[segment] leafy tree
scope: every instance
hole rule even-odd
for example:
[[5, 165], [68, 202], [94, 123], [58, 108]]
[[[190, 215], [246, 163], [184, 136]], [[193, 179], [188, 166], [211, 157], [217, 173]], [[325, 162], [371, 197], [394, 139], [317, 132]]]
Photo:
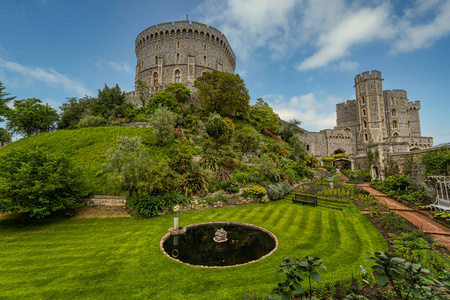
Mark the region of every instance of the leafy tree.
[[166, 160], [152, 161], [148, 152], [142, 144], [140, 137], [131, 137], [119, 136], [115, 147], [108, 150], [108, 161], [103, 167], [105, 171], [111, 172], [110, 176], [111, 182], [132, 197], [142, 197], [151, 194], [174, 189], [177, 184], [177, 177], [174, 171], [171, 170]]
[[77, 208], [82, 205], [75, 200], [87, 196], [79, 171], [72, 164], [67, 157], [54, 155], [44, 148], [33, 147], [16, 150], [14, 149], [7, 154], [0, 157], [0, 162], [2, 166], [0, 170], [0, 212], [13, 212], [24, 213], [31, 218], [42, 219], [54, 213], [63, 213], [68, 215], [74, 212]]
[[180, 83], [174, 83], [170, 85], [168, 85], [165, 89], [165, 91], [168, 92], [173, 95], [174, 98], [180, 103], [186, 103], [190, 97], [191, 96], [191, 92], [184, 84]]
[[198, 89], [197, 96], [201, 102], [206, 111], [213, 112], [215, 111], [222, 115], [233, 114], [238, 114], [245, 117], [248, 114], [250, 97], [243, 81], [238, 74], [232, 74], [224, 72], [215, 71], [210, 72], [206, 72], [195, 81], [194, 86]]
[[256, 128], [260, 131], [266, 128], [273, 133], [277, 134], [279, 125], [279, 118], [277, 114], [273, 110], [262, 98], [258, 98], [257, 103], [251, 106], [249, 114], [254, 123]]
[[279, 171], [276, 162], [267, 154], [265, 154], [261, 156], [259, 163], [259, 169], [261, 174], [267, 179], [273, 182], [277, 181], [279, 175]]
[[105, 119], [101, 116], [94, 116], [90, 115], [81, 119], [76, 126], [76, 128], [96, 127], [99, 127], [107, 125], [107, 120]]
[[110, 88], [105, 84], [104, 90], [98, 90], [98, 94], [97, 98], [93, 101], [91, 110], [93, 115], [97, 116], [101, 116], [108, 120], [113, 118], [122, 117], [126, 115], [127, 110], [131, 109], [132, 105], [126, 101], [126, 97], [124, 92], [120, 88], [116, 83], [115, 87]]
[[296, 157], [297, 155], [298, 160], [303, 161], [306, 157], [307, 156], [306, 145], [301, 141], [297, 135], [293, 135], [289, 140], [289, 144], [293, 149], [294, 150], [293, 153]]
[[84, 98], [79, 98], [75, 97], [67, 98], [67, 102], [62, 104], [60, 107], [61, 111], [62, 111], [60, 120], [58, 123], [58, 129], [72, 129], [76, 128], [77, 123], [84, 117], [85, 117], [90, 113], [90, 109], [93, 102], [94, 98], [88, 96], [82, 97]]
[[9, 93], [4, 92], [5, 88], [3, 85], [3, 84], [0, 80], [0, 122], [6, 121], [1, 117], [5, 117], [7, 116], [10, 109], [8, 106], [8, 104], [10, 101], [15, 99], [17, 97], [5, 97], [11, 94]]
[[0, 127], [0, 144], [2, 145], [6, 142], [11, 142], [11, 136], [7, 130], [3, 128]]
[[426, 167], [427, 175], [441, 175], [446, 176], [450, 175], [450, 148], [446, 147], [441, 147], [435, 150], [428, 151], [422, 155], [421, 161]]
[[286, 142], [290, 141], [289, 140], [294, 134], [291, 130], [283, 129], [280, 133], [281, 138]]
[[206, 131], [208, 135], [216, 141], [216, 145], [220, 144], [219, 143], [219, 139], [225, 135], [227, 133], [228, 127], [227, 123], [225, 121], [220, 115], [214, 113], [212, 114], [211, 114], [205, 126]]
[[179, 113], [179, 104], [175, 98], [172, 94], [166, 91], [161, 91], [153, 97], [150, 100], [147, 107], [149, 112], [152, 114], [159, 106], [163, 106], [167, 108], [169, 110], [176, 113]]
[[302, 122], [294, 118], [283, 124], [284, 129], [289, 130], [296, 134], [302, 133], [305, 131], [300, 127], [301, 123]]
[[8, 116], [7, 129], [13, 133], [29, 136], [44, 132], [50, 132], [56, 129], [55, 123], [58, 121], [59, 117], [55, 109], [51, 108], [48, 104], [42, 104], [41, 100], [34, 98], [30, 98], [25, 100], [14, 100], [14, 108], [9, 111]]
[[175, 114], [165, 107], [161, 106], [161, 107], [157, 108], [153, 114], [150, 119], [150, 123], [154, 129], [153, 133], [154, 133], [157, 144], [161, 145], [165, 145], [170, 143], [174, 138], [174, 132], [173, 134], [175, 123], [177, 118]]
[[237, 132], [235, 137], [237, 144], [236, 144], [240, 151], [244, 153], [244, 154], [251, 151], [255, 151], [259, 146], [260, 142], [260, 136], [258, 132], [252, 127], [250, 126], [246, 126]]
[[146, 82], [145, 82], [141, 80], [137, 80], [135, 83], [135, 88], [139, 95], [139, 99], [142, 107], [146, 107], [148, 103], [150, 96], [150, 89]]

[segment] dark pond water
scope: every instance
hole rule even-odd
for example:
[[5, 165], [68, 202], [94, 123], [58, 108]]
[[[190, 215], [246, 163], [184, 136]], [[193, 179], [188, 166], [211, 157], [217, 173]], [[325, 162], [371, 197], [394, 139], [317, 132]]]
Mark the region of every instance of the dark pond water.
[[[273, 237], [264, 231], [242, 225], [207, 224], [188, 228], [185, 234], [174, 236], [170, 236], [163, 242], [163, 247], [168, 255], [181, 261], [192, 265], [215, 266], [230, 266], [244, 263], [255, 260], [271, 252], [275, 248], [276, 243]], [[213, 239], [217, 230], [223, 228], [227, 233], [228, 241], [221, 243], [216, 243]]]

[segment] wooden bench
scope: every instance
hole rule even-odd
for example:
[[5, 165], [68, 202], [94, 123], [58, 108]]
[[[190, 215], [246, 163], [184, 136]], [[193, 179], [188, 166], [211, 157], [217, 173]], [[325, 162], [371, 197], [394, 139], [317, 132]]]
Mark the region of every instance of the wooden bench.
[[317, 206], [317, 196], [302, 194], [295, 193], [294, 196], [293, 200], [292, 198], [293, 203], [297, 202], [299, 203], [306, 204], [310, 204], [314, 206]]

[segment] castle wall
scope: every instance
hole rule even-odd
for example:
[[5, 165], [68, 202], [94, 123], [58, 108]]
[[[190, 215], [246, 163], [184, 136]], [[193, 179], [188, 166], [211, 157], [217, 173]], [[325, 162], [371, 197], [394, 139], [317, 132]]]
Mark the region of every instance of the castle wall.
[[[195, 81], [203, 72], [217, 70], [234, 74], [236, 63], [236, 58], [226, 38], [221, 32], [214, 28], [201, 23], [185, 21], [178, 21], [154, 25], [141, 32], [136, 39], [135, 50], [137, 59], [135, 80], [143, 80], [150, 88], [150, 94], [155, 94], [170, 84], [180, 81], [192, 90]], [[130, 101], [137, 103], [136, 94], [129, 94]]]

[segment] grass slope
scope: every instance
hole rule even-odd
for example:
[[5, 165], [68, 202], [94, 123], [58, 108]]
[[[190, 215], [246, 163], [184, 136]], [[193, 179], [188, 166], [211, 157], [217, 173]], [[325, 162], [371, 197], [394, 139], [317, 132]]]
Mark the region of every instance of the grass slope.
[[107, 156], [106, 151], [115, 145], [117, 136], [121, 135], [126, 136], [140, 136], [144, 145], [149, 149], [151, 154], [154, 158], [167, 157], [172, 153], [175, 143], [168, 147], [158, 147], [152, 146], [153, 140], [152, 129], [148, 128], [118, 127], [108, 127], [88, 128], [76, 130], [61, 130], [51, 133], [45, 133], [30, 137], [21, 139], [0, 149], [0, 156], [14, 149], [18, 149], [35, 145], [45, 147], [51, 152], [66, 155], [80, 168], [82, 172], [89, 189], [95, 194], [101, 194], [111, 192], [112, 188], [108, 186], [106, 176], [103, 172], [101, 166], [106, 162]]
[[285, 199], [265, 204], [232, 207], [180, 213], [180, 225], [212, 221], [238, 221], [256, 224], [273, 232], [279, 240], [279, 249], [269, 257], [259, 262], [244, 266], [221, 269], [205, 269], [183, 265], [164, 256], [159, 248], [160, 239], [172, 225], [173, 215], [160, 216], [149, 219], [122, 218], [53, 220], [27, 225], [14, 220], [0, 220], [0, 298], [17, 299], [52, 299], [56, 298], [75, 299], [243, 299], [245, 293], [255, 291], [260, 295], [267, 295], [277, 283], [285, 279], [281, 274], [274, 275], [278, 263], [284, 256], [299, 257], [310, 255], [321, 257], [329, 270], [323, 274], [324, 284], [348, 277], [359, 272], [359, 266], [369, 251], [387, 251], [387, 245], [382, 236], [358, 210], [352, 203], [344, 219], [342, 212], [325, 208], [295, 204]]

